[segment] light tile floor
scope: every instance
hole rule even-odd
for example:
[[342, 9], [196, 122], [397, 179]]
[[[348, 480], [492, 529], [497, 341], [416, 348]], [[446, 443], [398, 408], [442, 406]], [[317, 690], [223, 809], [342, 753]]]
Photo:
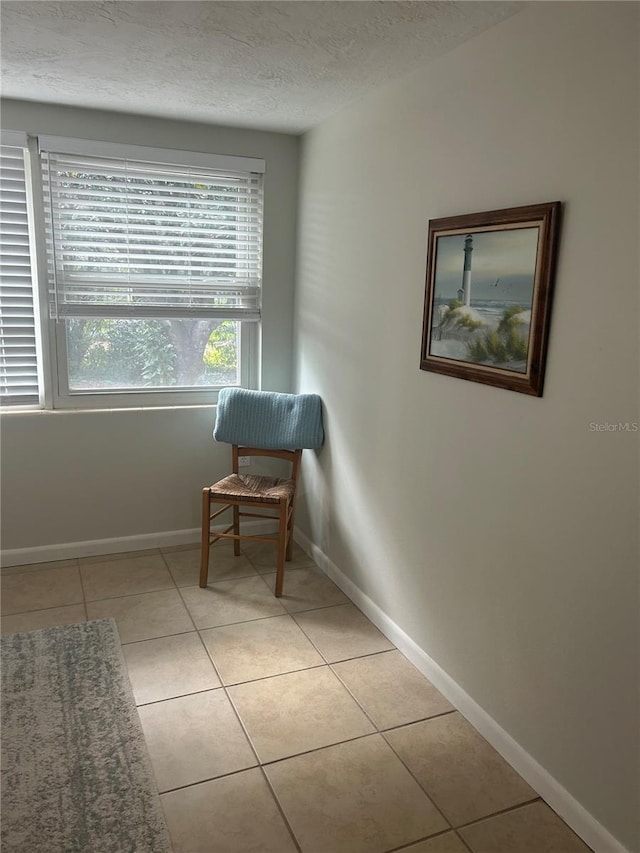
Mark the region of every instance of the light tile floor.
[[269, 544], [248, 543], [238, 559], [226, 544], [214, 547], [208, 589], [197, 587], [199, 552], [195, 547], [156, 550], [2, 569], [2, 633], [21, 631], [104, 617], [115, 617], [175, 853], [389, 853], [588, 853], [588, 848], [493, 749], [313, 563], [297, 545], [285, 577], [285, 596], [273, 598], [275, 552]]

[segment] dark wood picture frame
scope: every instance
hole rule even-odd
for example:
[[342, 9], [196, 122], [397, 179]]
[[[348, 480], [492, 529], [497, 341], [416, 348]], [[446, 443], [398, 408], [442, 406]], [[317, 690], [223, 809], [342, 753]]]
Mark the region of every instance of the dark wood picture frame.
[[420, 369], [542, 397], [560, 221], [561, 201], [429, 220], [423, 328]]

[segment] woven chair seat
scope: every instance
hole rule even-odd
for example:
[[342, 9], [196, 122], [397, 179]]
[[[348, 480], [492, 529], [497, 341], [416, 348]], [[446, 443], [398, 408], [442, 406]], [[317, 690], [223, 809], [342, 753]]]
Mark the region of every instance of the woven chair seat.
[[250, 474], [232, 474], [217, 482], [209, 488], [211, 497], [217, 497], [232, 500], [278, 504], [283, 497], [292, 501], [295, 491], [295, 480]]

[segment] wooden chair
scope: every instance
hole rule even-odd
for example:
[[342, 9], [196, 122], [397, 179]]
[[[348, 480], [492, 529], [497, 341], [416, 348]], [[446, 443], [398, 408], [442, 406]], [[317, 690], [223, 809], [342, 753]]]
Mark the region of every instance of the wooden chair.
[[[295, 500], [302, 449], [320, 446], [324, 439], [320, 398], [315, 395], [293, 395], [235, 389], [222, 389], [219, 395], [214, 439], [232, 444], [232, 473], [202, 491], [202, 533], [200, 587], [207, 587], [210, 546], [221, 539], [233, 539], [234, 555], [239, 557], [241, 540], [277, 543], [275, 596], [280, 597], [283, 591], [284, 563], [292, 558]], [[290, 475], [286, 478], [239, 472], [240, 456], [275, 458], [290, 463]], [[241, 534], [240, 519], [245, 517], [278, 520], [277, 534], [269, 537]], [[232, 523], [221, 530], [211, 531], [211, 522], [230, 508], [233, 515]], [[242, 511], [240, 507], [250, 507], [250, 511]]]

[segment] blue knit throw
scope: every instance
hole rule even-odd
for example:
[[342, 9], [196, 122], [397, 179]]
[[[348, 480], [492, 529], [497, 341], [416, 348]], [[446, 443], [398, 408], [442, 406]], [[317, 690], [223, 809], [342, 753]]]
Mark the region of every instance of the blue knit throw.
[[302, 394], [298, 395], [236, 388], [225, 388], [219, 391], [216, 422], [213, 434], [216, 441], [232, 444], [270, 449], [283, 449], [316, 448], [322, 446], [324, 439], [321, 398], [314, 394]]

